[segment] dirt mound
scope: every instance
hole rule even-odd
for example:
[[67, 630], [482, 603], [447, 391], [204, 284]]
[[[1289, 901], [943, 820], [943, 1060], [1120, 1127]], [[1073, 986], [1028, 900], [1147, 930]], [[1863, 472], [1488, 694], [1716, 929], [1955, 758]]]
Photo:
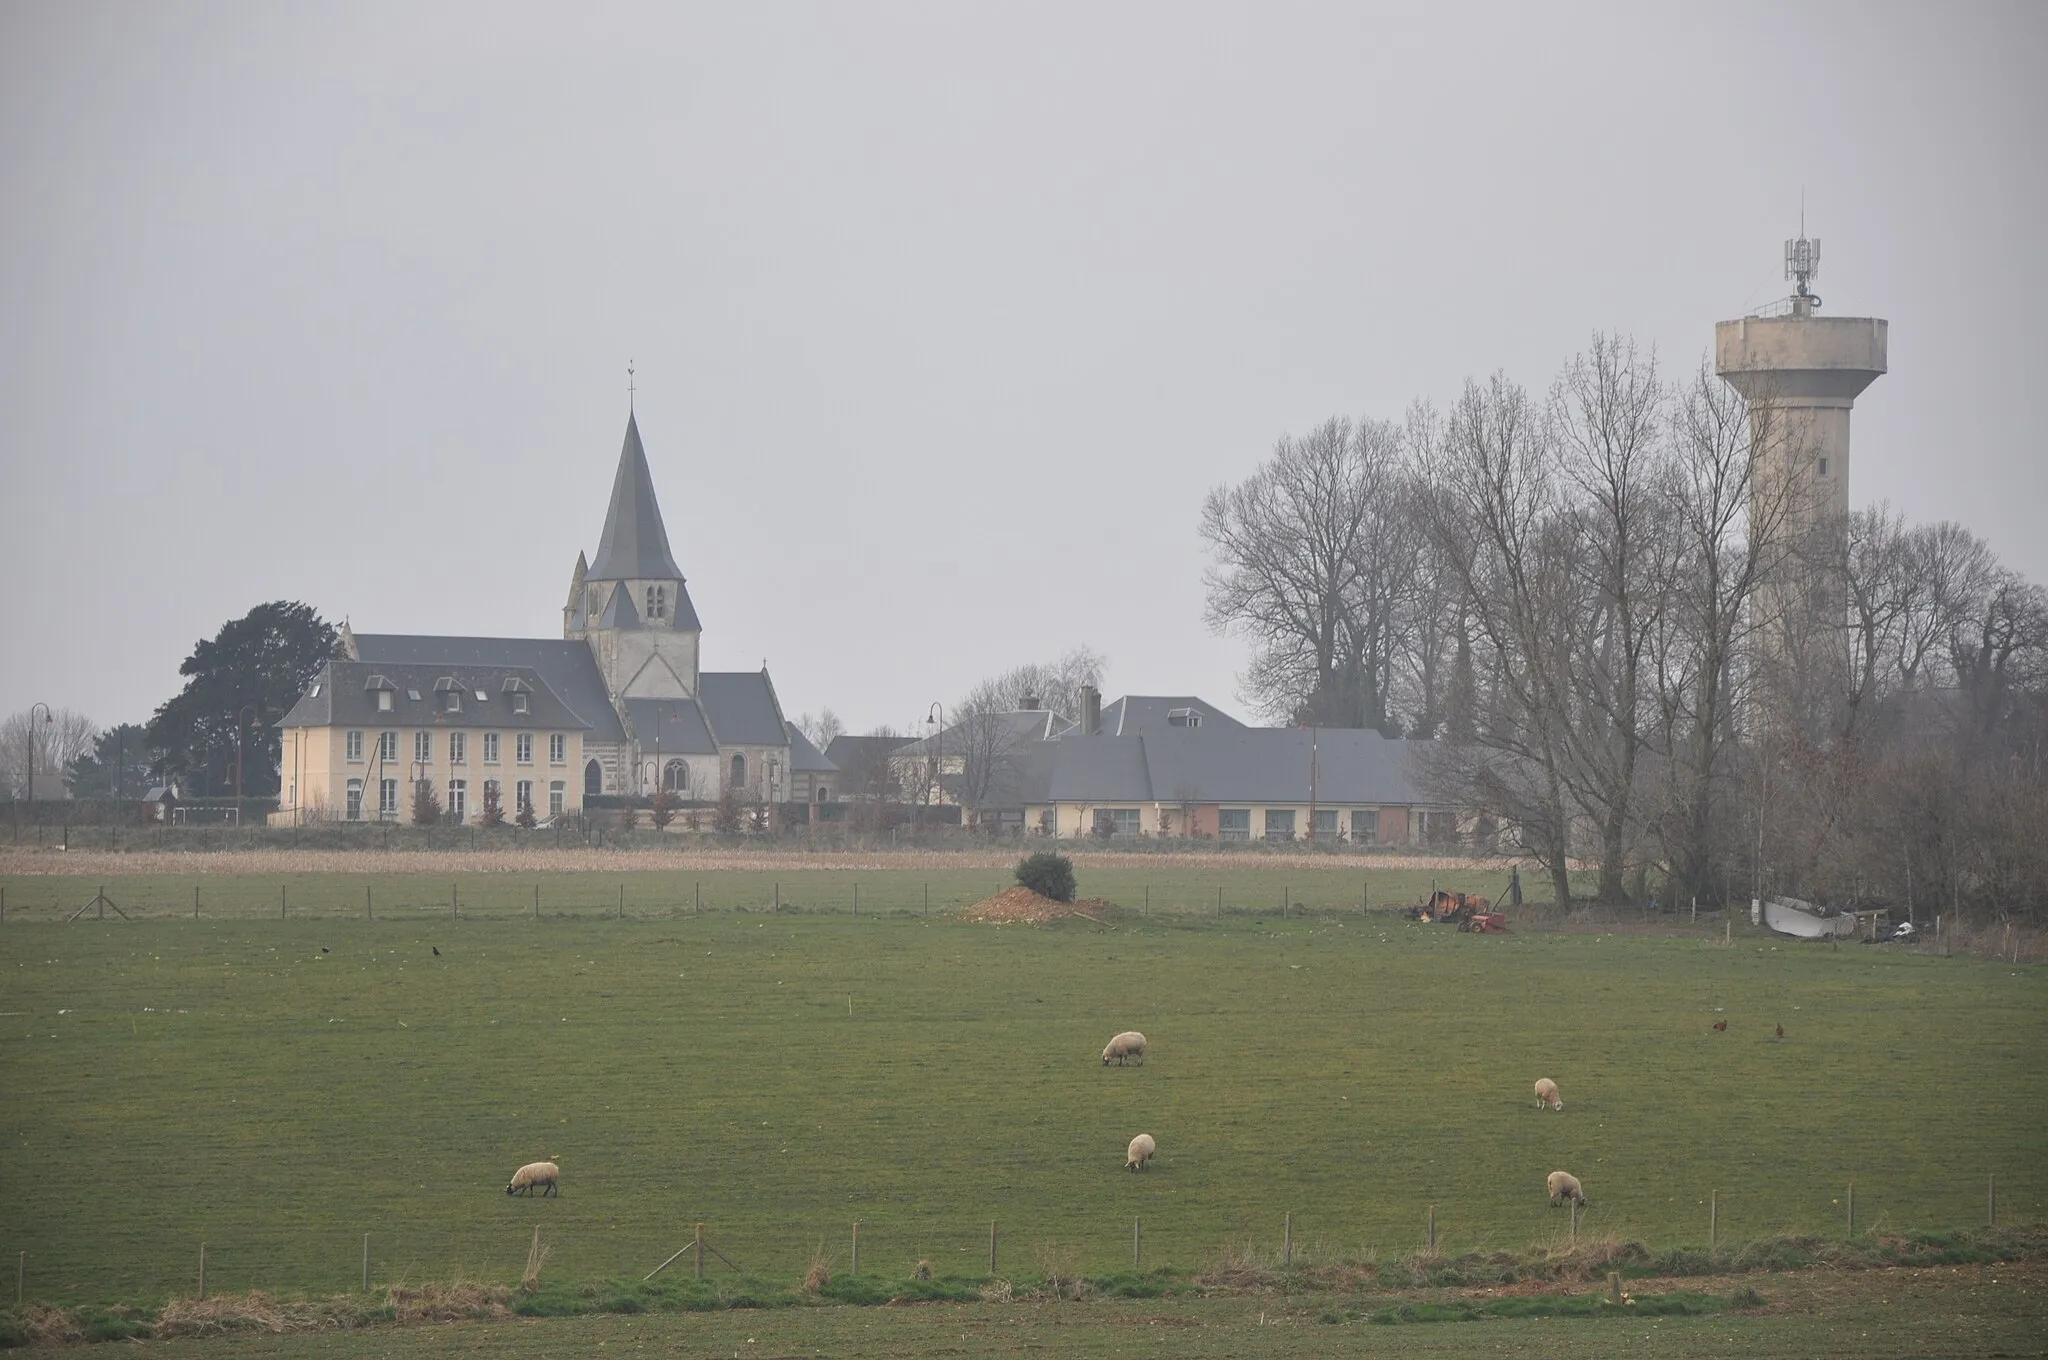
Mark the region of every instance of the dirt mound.
[[1089, 899], [1067, 903], [1048, 898], [1020, 885], [1008, 889], [962, 910], [960, 914], [966, 920], [999, 923], [1018, 922], [1039, 923], [1069, 916], [1077, 916], [1100, 922], [1109, 904], [1104, 899]]

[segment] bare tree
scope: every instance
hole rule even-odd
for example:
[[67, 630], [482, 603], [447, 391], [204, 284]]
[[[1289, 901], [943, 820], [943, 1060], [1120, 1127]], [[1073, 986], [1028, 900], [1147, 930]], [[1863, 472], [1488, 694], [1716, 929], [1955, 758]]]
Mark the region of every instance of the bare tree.
[[1004, 686], [998, 681], [983, 681], [955, 704], [951, 727], [934, 737], [932, 755], [952, 797], [977, 822], [993, 796], [1008, 787], [1017, 769], [1019, 755], [1035, 734], [1034, 726], [1020, 719], [1017, 710], [1007, 707]]
[[844, 733], [843, 723], [829, 707], [824, 707], [815, 716], [808, 711], [799, 715], [794, 721], [796, 727], [821, 753], [834, 738]]
[[1388, 701], [1415, 528], [1398, 494], [1403, 466], [1403, 432], [1391, 423], [1333, 418], [1303, 437], [1282, 437], [1268, 461], [1243, 484], [1212, 489], [1204, 504], [1200, 531], [1217, 560], [1205, 575], [1208, 594], [1206, 616], [1213, 629], [1250, 638], [1256, 648], [1244, 682], [1250, 698], [1270, 715], [1334, 726], [1388, 726]]
[[71, 709], [34, 707], [9, 716], [0, 725], [0, 784], [12, 797], [23, 797], [27, 792], [30, 762], [40, 785], [61, 776], [76, 760], [92, 751], [100, 730], [88, 717]]
[[1100, 688], [1106, 671], [1107, 659], [1087, 645], [1077, 646], [1050, 663], [1028, 663], [1016, 666], [982, 683], [973, 691], [990, 711], [1008, 712], [1046, 707], [1069, 718], [1078, 717], [1079, 692], [1084, 685]]

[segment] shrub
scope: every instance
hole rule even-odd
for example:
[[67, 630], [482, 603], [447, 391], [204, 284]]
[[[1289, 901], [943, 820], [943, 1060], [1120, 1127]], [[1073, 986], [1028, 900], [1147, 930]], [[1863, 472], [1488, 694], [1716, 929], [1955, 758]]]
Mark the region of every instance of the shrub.
[[420, 780], [415, 782], [411, 806], [411, 821], [416, 826], [433, 826], [441, 819], [442, 807], [431, 780]]
[[660, 788], [653, 796], [651, 804], [651, 822], [656, 829], [666, 829], [675, 819], [679, 800], [674, 792], [666, 788]]
[[738, 788], [728, 784], [722, 791], [713, 812], [713, 830], [720, 835], [738, 835], [743, 829], [743, 808]]
[[1026, 857], [1019, 862], [1015, 875], [1018, 883], [1028, 889], [1052, 900], [1070, 902], [1074, 900], [1076, 885], [1072, 863], [1067, 857], [1053, 852], [1039, 852]]
[[487, 828], [495, 828], [503, 825], [506, 820], [502, 805], [498, 781], [494, 779], [484, 780], [480, 824]]
[[526, 829], [533, 829], [537, 824], [537, 818], [531, 802], [527, 801], [520, 804], [514, 819], [517, 825]]

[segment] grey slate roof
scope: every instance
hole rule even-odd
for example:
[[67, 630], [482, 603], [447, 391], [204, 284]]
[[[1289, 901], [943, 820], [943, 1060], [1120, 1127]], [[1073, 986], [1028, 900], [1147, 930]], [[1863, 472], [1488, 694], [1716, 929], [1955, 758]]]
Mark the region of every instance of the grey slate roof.
[[642, 625], [641, 618], [630, 597], [630, 591], [621, 583], [614, 586], [597, 623], [598, 629], [639, 629]]
[[766, 671], [749, 672], [701, 672], [699, 678], [699, 698], [709, 729], [719, 744], [783, 746], [787, 740], [783, 716]]
[[790, 767], [792, 773], [837, 773], [839, 768], [823, 755], [795, 724], [785, 721], [785, 728], [790, 748]]
[[[968, 732], [969, 719], [949, 725], [936, 739], [940, 756], [960, 756], [963, 740], [985, 749], [1018, 750], [1029, 744], [1048, 742], [1075, 730], [1072, 723], [1053, 711], [1025, 709], [993, 715], [1001, 725], [1000, 733], [992, 737], [981, 731]], [[923, 758], [932, 738], [920, 738], [905, 743], [898, 754]]]
[[[326, 663], [281, 722], [280, 727], [361, 727], [438, 726], [453, 729], [487, 729], [537, 731], [587, 730], [589, 725], [577, 715], [532, 667], [516, 666], [458, 665], [442, 661], [411, 665], [377, 662], [337, 660]], [[524, 686], [528, 694], [528, 713], [515, 713], [507, 688], [508, 683]], [[438, 697], [450, 688], [461, 691], [461, 709], [450, 713]], [[375, 694], [380, 690], [395, 691], [394, 708], [387, 712], [376, 708]]]
[[1370, 729], [1308, 729], [1205, 726], [1173, 729], [1143, 736], [1103, 736], [1059, 741], [1051, 786], [1054, 801], [1087, 803], [1140, 802], [1223, 804], [1306, 803], [1310, 800], [1312, 744], [1316, 801], [1331, 805], [1426, 805], [1409, 772], [1409, 742], [1386, 739]]
[[1171, 720], [1176, 710], [1191, 710], [1201, 715], [1202, 728], [1245, 728], [1244, 724], [1218, 707], [1196, 696], [1153, 696], [1125, 695], [1102, 709], [1100, 735], [1148, 735], [1152, 733], [1183, 730]]
[[587, 728], [586, 740], [621, 743], [627, 739], [625, 729], [613, 707], [603, 677], [587, 644], [580, 640], [558, 639], [487, 638], [354, 633], [353, 639], [358, 659], [387, 669], [396, 666], [482, 666], [531, 668]]
[[682, 573], [672, 555], [653, 489], [651, 475], [634, 414], [630, 415], [596, 559], [590, 563], [587, 574], [589, 580], [682, 579]]
[[646, 757], [677, 755], [716, 755], [717, 748], [697, 701], [630, 698], [624, 701], [635, 734]]

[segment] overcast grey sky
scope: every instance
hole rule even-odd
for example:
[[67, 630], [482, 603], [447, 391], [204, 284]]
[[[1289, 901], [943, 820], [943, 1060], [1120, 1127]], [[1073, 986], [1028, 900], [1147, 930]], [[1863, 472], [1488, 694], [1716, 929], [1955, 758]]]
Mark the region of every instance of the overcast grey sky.
[[556, 636], [575, 553], [595, 549], [626, 415], [625, 362], [637, 360], [640, 421], [672, 543], [704, 623], [706, 669], [771, 668], [788, 712], [832, 706], [854, 727], [911, 723], [985, 674], [1087, 642], [1108, 655], [1110, 692], [1197, 692], [1234, 708], [1244, 649], [1203, 626], [1198, 504], [1209, 486], [1246, 476], [1277, 438], [1337, 414], [1389, 416], [1498, 368], [1539, 389], [1596, 328], [1629, 331], [1676, 370], [1697, 364], [1721, 320], [1784, 294], [1779, 257], [1805, 199], [1829, 314], [1889, 317], [1891, 371], [1857, 402], [1852, 499], [1965, 522], [2035, 580], [2048, 579], [2048, 470], [2040, 424], [2048, 294], [2048, 5], [931, 5], [0, 4], [0, 531], [0, 714], [43, 700], [108, 722], [146, 719], [195, 641], [261, 601], [295, 597], [364, 631]]

